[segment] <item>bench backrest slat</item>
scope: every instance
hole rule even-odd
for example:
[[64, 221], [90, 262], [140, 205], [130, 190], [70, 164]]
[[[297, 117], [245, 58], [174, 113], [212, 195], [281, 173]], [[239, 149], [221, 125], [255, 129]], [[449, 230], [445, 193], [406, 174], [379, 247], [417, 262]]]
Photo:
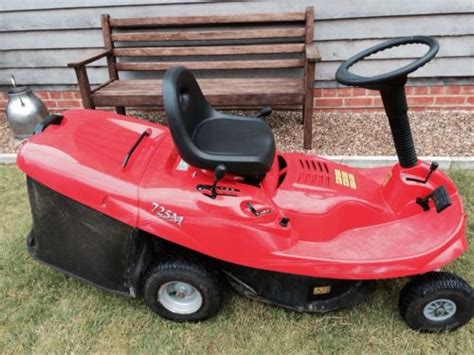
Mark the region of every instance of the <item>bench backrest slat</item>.
[[179, 26], [201, 25], [224, 24], [233, 24], [275, 22], [305, 22], [305, 13], [283, 13], [267, 14], [247, 14], [239, 15], [217, 16], [168, 17], [127, 18], [115, 19], [110, 19], [110, 26], [113, 28], [139, 28], [156, 27]]
[[299, 68], [303, 67], [304, 63], [303, 59], [287, 59], [285, 60], [262, 60], [252, 61], [248, 60], [238, 61], [194, 61], [172, 62], [143, 62], [139, 63], [135, 62], [132, 63], [128, 62], [117, 63], [116, 66], [117, 70], [122, 71], [161, 71], [169, 69], [170, 67], [183, 65], [192, 70], [213, 70], [248, 69], [264, 69], [287, 68]]
[[256, 69], [261, 71], [286, 70], [300, 77], [302, 77], [306, 62], [304, 52], [309, 35], [306, 31], [313, 31], [312, 26], [308, 26], [308, 11], [313, 11], [312, 7], [305, 12], [295, 13], [251, 14], [216, 16], [170, 17], [130, 18], [114, 19], [104, 14], [102, 19], [104, 40], [107, 48], [112, 49], [113, 57], [109, 61], [116, 73], [120, 71], [163, 71], [173, 66], [182, 65], [194, 70], [219, 71], [232, 69], [239, 70]]
[[160, 41], [184, 41], [201, 40], [206, 41], [213, 40], [236, 39], [255, 39], [278, 38], [284, 38], [303, 37], [305, 34], [305, 28], [297, 28], [283, 27], [285, 28], [265, 29], [246, 29], [224, 30], [196, 31], [156, 32], [144, 32], [118, 33], [112, 34], [112, 41], [129, 42]]
[[114, 55], [118, 57], [127, 57], [180, 56], [225, 55], [261, 54], [284, 53], [303, 53], [304, 49], [304, 44], [297, 43], [293, 44], [282, 44], [260, 45], [241, 45], [205, 46], [175, 47], [152, 47], [130, 48], [115, 48], [113, 51]]

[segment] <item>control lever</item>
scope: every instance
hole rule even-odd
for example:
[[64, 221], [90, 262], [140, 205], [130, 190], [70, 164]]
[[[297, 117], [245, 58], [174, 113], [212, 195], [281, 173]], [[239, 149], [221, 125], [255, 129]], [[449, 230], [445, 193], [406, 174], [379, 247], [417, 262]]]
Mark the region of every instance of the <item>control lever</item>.
[[258, 118], [262, 118], [262, 119], [268, 116], [272, 113], [272, 108], [267, 106], [263, 106], [265, 107], [262, 107], [256, 117]]
[[429, 169], [429, 172], [424, 180], [413, 178], [408, 177], [406, 180], [408, 181], [412, 181], [421, 183], [425, 184], [429, 179], [432, 174], [439, 166], [440, 165], [436, 162], [432, 162]]
[[269, 208], [265, 208], [258, 210], [254, 207], [250, 201], [249, 200], [246, 204], [249, 209], [254, 216], [258, 217], [272, 212], [273, 211]]
[[416, 199], [416, 203], [422, 207], [424, 211], [430, 211], [429, 202], [432, 201], [434, 203], [437, 213], [441, 212], [452, 204], [451, 199], [445, 187], [443, 186], [438, 186], [434, 191], [427, 196], [423, 198], [419, 197]]
[[214, 182], [211, 188], [211, 198], [215, 199], [217, 195], [216, 189], [217, 187], [218, 182], [224, 177], [227, 172], [227, 169], [225, 165], [221, 164], [220, 164], [216, 166], [214, 173]]
[[236, 196], [236, 193], [240, 192], [240, 190], [231, 187], [221, 186], [217, 186], [218, 182], [224, 177], [227, 172], [227, 168], [222, 163], [216, 166], [214, 173], [214, 180], [212, 185], [207, 185], [201, 184], [197, 185], [197, 190], [200, 191], [207, 190], [212, 192], [208, 193], [204, 192], [204, 196], [205, 195], [213, 199], [215, 199], [218, 195], [225, 196]]

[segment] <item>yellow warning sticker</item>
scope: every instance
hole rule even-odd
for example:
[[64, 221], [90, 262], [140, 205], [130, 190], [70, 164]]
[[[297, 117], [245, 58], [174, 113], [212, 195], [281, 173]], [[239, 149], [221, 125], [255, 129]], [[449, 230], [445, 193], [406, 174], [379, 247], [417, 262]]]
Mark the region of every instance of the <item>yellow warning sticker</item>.
[[342, 181], [341, 172], [339, 169], [336, 169], [334, 170], [335, 174], [335, 180], [336, 184], [342, 185]]
[[354, 175], [352, 174], [348, 174], [349, 180], [349, 184], [352, 189], [357, 189], [357, 187]]
[[349, 180], [347, 172], [342, 171], [341, 173], [342, 177], [342, 182], [344, 186], [348, 187], [349, 185]]
[[316, 295], [327, 294], [331, 292], [331, 286], [329, 285], [330, 286], [326, 286], [314, 287], [313, 290], [313, 295]]
[[352, 189], [357, 189], [357, 185], [356, 180], [354, 175], [345, 171], [342, 171], [338, 169], [334, 169], [335, 178], [335, 182], [336, 184], [351, 188]]

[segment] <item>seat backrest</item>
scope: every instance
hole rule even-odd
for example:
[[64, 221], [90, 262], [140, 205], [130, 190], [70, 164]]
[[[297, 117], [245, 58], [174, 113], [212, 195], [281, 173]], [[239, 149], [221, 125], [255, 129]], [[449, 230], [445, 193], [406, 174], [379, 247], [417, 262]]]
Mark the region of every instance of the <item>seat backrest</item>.
[[163, 82], [163, 97], [165, 110], [167, 115], [171, 130], [173, 134], [185, 134], [190, 137], [199, 123], [205, 119], [211, 117], [215, 111], [208, 103], [203, 94], [194, 76], [190, 71], [183, 67], [175, 67], [169, 69], [166, 73]]
[[112, 18], [108, 15], [102, 15], [102, 25], [105, 47], [112, 50], [116, 62], [109, 63], [109, 70], [121, 72], [146, 72], [147, 77], [159, 77], [161, 73], [174, 66], [184, 66], [200, 76], [199, 71], [226, 71], [226, 76], [240, 77], [243, 72], [252, 70], [252, 78], [256, 75], [264, 77], [275, 75], [275, 71], [284, 71], [288, 77], [292, 71], [295, 76], [301, 77], [305, 63], [305, 46], [312, 38], [314, 9], [310, 7], [304, 12], [200, 16], [176, 17], [169, 16], [140, 18]]
[[197, 149], [192, 141], [192, 134], [199, 123], [213, 115], [215, 111], [208, 103], [203, 95], [199, 86], [192, 73], [184, 67], [175, 67], [167, 70], [163, 82], [163, 98], [164, 106], [170, 130], [180, 155], [184, 157], [186, 161], [195, 161], [195, 155], [197, 155]]

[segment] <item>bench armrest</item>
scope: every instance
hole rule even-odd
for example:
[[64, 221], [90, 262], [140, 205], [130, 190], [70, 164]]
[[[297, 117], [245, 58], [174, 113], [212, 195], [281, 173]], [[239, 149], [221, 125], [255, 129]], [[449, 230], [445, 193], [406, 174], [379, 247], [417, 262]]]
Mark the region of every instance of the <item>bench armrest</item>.
[[108, 50], [103, 50], [92, 56], [78, 62], [68, 63], [67, 67], [79, 68], [77, 67], [82, 67], [86, 65], [111, 54], [112, 50], [110, 49]]
[[321, 60], [321, 58], [318, 50], [315, 43], [311, 43], [305, 46], [305, 54], [307, 59], [311, 62], [316, 62]]

